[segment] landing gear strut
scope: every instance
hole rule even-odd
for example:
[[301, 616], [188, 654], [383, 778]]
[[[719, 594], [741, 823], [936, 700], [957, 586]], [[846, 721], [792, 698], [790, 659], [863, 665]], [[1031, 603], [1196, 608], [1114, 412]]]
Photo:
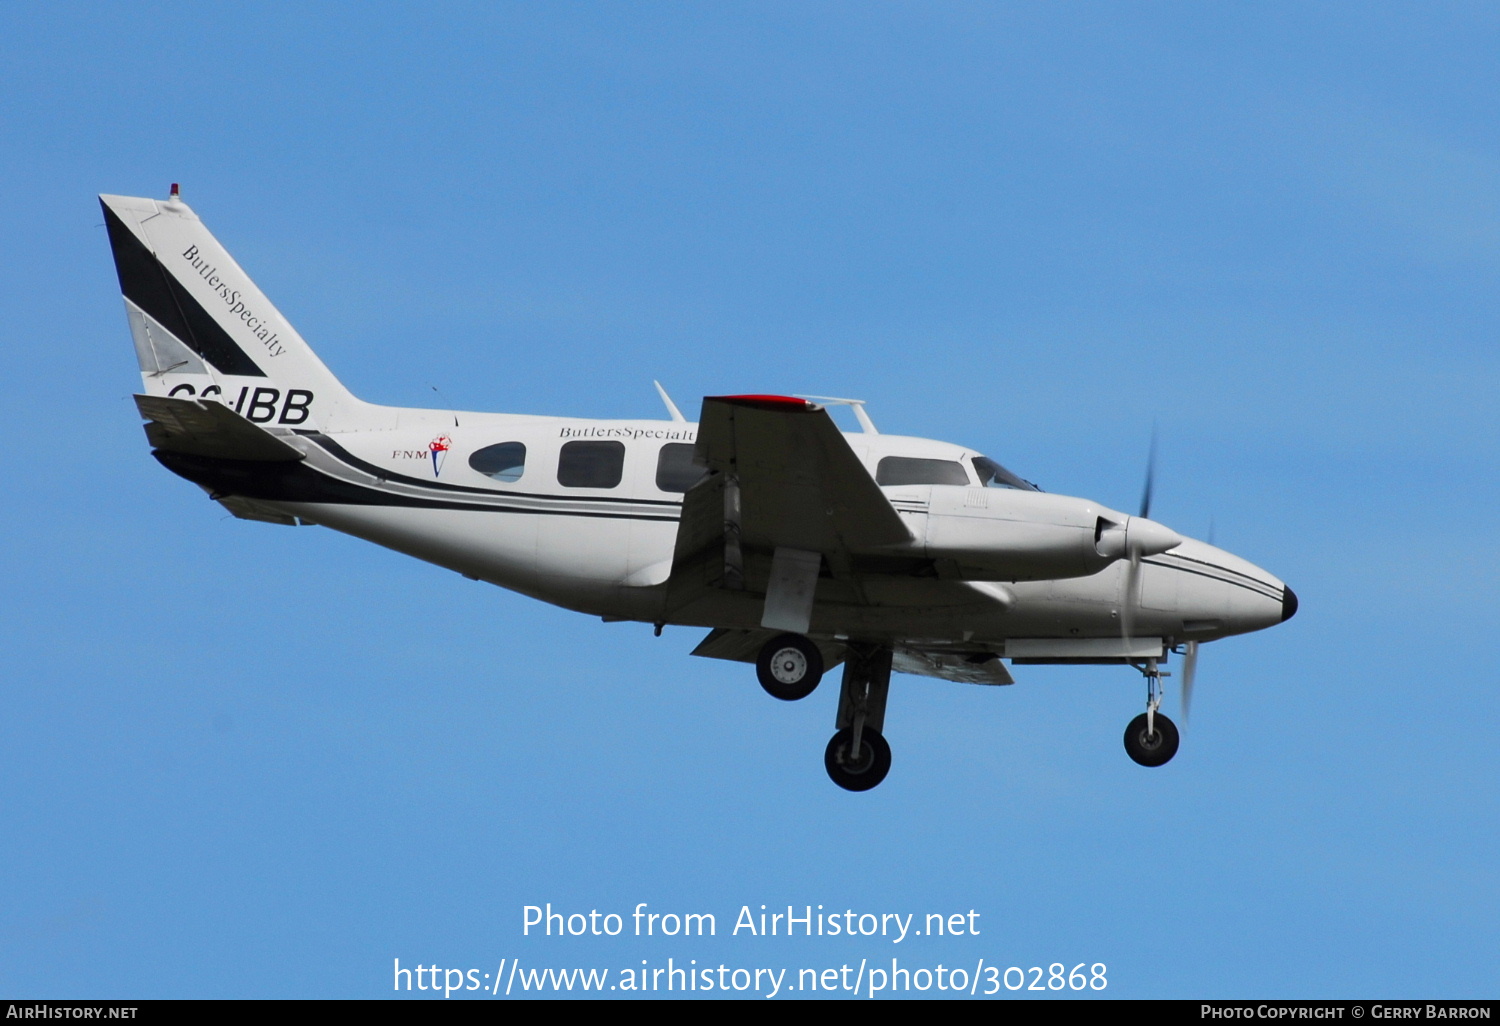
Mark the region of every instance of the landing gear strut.
[[891, 766], [891, 749], [881, 734], [892, 666], [892, 649], [881, 645], [850, 643], [846, 651], [845, 666], [836, 722], [837, 732], [830, 741], [825, 752], [825, 767], [834, 783], [850, 791], [870, 790], [884, 780]]
[[1160, 670], [1156, 659], [1148, 659], [1141, 671], [1148, 681], [1147, 711], [1135, 717], [1127, 727], [1124, 736], [1124, 746], [1130, 758], [1140, 765], [1153, 767], [1165, 764], [1176, 754], [1180, 740], [1178, 730], [1171, 720], [1159, 711], [1162, 690], [1161, 678], [1168, 675]]

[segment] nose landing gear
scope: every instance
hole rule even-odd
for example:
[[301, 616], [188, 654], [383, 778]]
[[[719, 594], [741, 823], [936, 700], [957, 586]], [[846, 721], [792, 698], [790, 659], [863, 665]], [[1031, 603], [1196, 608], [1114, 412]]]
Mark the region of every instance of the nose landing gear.
[[1139, 765], [1151, 767], [1160, 766], [1171, 760], [1178, 750], [1180, 738], [1176, 725], [1159, 710], [1162, 689], [1161, 678], [1168, 675], [1160, 670], [1156, 659], [1148, 659], [1142, 672], [1148, 683], [1147, 710], [1133, 719], [1127, 727], [1124, 736], [1124, 745], [1129, 757]]

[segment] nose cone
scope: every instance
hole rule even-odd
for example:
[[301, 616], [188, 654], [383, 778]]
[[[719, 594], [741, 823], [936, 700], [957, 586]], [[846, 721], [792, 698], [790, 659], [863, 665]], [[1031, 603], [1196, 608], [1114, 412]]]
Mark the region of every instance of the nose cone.
[[1172, 567], [1178, 571], [1178, 606], [1187, 635], [1210, 639], [1265, 629], [1286, 621], [1297, 611], [1298, 600], [1294, 592], [1275, 576], [1243, 559], [1223, 550], [1188, 538], [1181, 545], [1155, 560], [1151, 569]]

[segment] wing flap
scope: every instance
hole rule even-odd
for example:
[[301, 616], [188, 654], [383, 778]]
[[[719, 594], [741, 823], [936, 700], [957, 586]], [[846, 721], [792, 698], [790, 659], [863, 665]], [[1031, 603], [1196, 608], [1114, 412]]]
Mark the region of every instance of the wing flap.
[[1016, 682], [1000, 658], [993, 652], [986, 650], [965, 652], [900, 646], [893, 652], [893, 671], [964, 683], [984, 685], [1010, 685]]

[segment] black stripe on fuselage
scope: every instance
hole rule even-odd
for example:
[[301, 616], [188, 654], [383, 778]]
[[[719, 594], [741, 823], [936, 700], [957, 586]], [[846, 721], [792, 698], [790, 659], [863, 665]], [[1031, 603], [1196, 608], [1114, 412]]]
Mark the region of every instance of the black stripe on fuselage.
[[220, 459], [154, 449], [153, 456], [169, 470], [208, 489], [216, 495], [233, 496], [276, 502], [417, 508], [672, 522], [679, 520], [675, 515], [649, 515], [615, 512], [525, 508], [492, 504], [406, 496], [338, 479], [298, 461], [275, 462]]
[[[1263, 597], [1279, 602], [1283, 600], [1282, 593], [1269, 584], [1249, 576], [1232, 571], [1198, 560], [1191, 560], [1201, 566], [1227, 573], [1231, 573], [1245, 580], [1237, 580], [1175, 564], [1163, 562], [1150, 558], [1145, 558], [1141, 562], [1177, 572], [1190, 574], [1241, 588]], [[1254, 582], [1255, 586], [1244, 582]]]
[[101, 200], [122, 294], [188, 347], [224, 374], [251, 377], [265, 377], [264, 373], [200, 304], [195, 301], [132, 230]]
[[582, 496], [497, 490], [492, 488], [456, 485], [437, 481], [430, 481], [394, 472], [370, 463], [354, 455], [338, 443], [320, 432], [308, 430], [296, 430], [296, 434], [313, 442], [346, 465], [382, 480], [443, 492], [472, 494], [503, 498], [507, 497], [526, 498], [573, 502], [616, 503], [667, 507], [676, 510], [681, 504], [678, 500], [626, 499], [609, 496]]
[[1276, 587], [1268, 582], [1245, 573], [1217, 564], [1172, 552], [1163, 553], [1160, 558], [1175, 560], [1191, 563], [1233, 576], [1274, 591]]

